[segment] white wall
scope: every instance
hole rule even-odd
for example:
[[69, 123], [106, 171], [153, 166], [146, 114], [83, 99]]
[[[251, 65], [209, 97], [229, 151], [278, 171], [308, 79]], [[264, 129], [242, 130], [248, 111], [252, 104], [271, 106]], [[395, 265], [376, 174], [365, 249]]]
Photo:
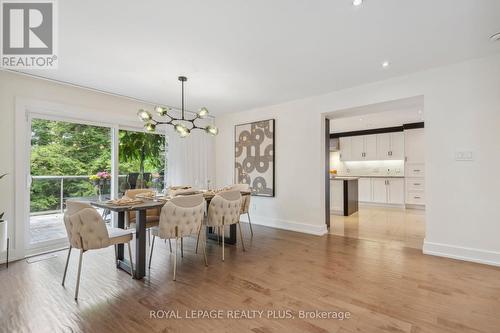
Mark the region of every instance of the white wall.
[[[310, 98], [218, 117], [216, 121], [221, 133], [216, 140], [216, 178], [219, 185], [231, 182], [233, 173], [234, 124], [270, 118], [276, 118], [276, 198], [253, 198], [257, 208], [252, 211], [255, 217], [252, 222], [318, 233], [324, 232], [324, 182], [323, 167], [324, 159], [323, 118], [327, 112], [335, 116], [335, 111], [369, 104], [422, 95], [425, 103], [426, 141], [426, 215], [427, 233], [423, 252], [469, 260], [500, 265], [500, 218], [497, 207], [500, 203], [500, 178], [496, 176], [500, 167], [500, 55], [430, 70]], [[473, 150], [475, 158], [473, 162], [455, 162], [454, 155], [456, 150]]]

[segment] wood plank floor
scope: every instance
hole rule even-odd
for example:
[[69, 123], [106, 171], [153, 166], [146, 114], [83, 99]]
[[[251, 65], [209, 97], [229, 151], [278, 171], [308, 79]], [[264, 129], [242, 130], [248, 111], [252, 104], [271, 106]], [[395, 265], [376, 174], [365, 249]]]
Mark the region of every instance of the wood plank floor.
[[394, 207], [385, 207], [360, 204], [359, 211], [349, 216], [331, 215], [331, 224], [330, 233], [333, 234], [353, 238], [375, 240], [418, 249], [422, 249], [425, 236], [425, 210]]
[[[65, 251], [49, 259], [31, 263], [20, 261], [13, 263], [8, 270], [0, 267], [0, 332], [160, 332], [364, 332], [500, 332], [500, 268], [423, 255], [420, 250], [373, 241], [346, 238], [330, 234], [320, 237], [256, 226], [251, 240], [246, 227], [247, 253], [228, 245], [225, 262], [220, 262], [220, 247], [213, 242], [208, 242], [209, 268], [204, 267], [201, 256], [194, 254], [194, 239], [185, 240], [184, 258], [179, 261], [177, 282], [171, 280], [171, 259], [167, 245], [160, 241], [156, 243], [151, 271], [144, 281], [131, 280], [130, 276], [114, 267], [114, 254], [112, 249], [92, 251], [84, 256], [79, 302], [73, 300], [78, 255], [72, 257], [65, 289], [60, 285], [66, 255]], [[343, 321], [330, 319], [170, 319], [150, 319], [150, 310], [178, 310], [183, 317], [186, 310], [232, 310], [236, 309], [261, 310], [291, 310], [296, 316], [300, 310], [349, 311], [352, 317]]]

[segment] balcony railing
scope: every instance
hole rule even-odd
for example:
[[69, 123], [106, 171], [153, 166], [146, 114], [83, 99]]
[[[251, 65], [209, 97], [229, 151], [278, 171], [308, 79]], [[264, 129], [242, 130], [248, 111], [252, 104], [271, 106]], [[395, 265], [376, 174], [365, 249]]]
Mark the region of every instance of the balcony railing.
[[[56, 213], [64, 213], [64, 200], [76, 197], [85, 197], [92, 198], [93, 196], [97, 197], [97, 193], [93, 190], [93, 186], [89, 178], [91, 176], [82, 175], [78, 176], [74, 175], [69, 175], [65, 176], [32, 176], [32, 190], [34, 187], [34, 181], [40, 181], [53, 182], [55, 183], [44, 190], [51, 193], [43, 193], [44, 189], [39, 189], [38, 198], [42, 196], [53, 198], [58, 198], [57, 208], [55, 209], [38, 210], [43, 204], [39, 206], [33, 205], [33, 199], [37, 197], [37, 195], [32, 193], [32, 205], [30, 211], [30, 216], [51, 214]], [[74, 186], [76, 186], [74, 182], [80, 180], [85, 182], [79, 185], [88, 185], [87, 189], [79, 187], [78, 190], [73, 193], [65, 191], [65, 185], [68, 186], [70, 182]], [[119, 186], [121, 182], [120, 180], [126, 179], [127, 175], [119, 175]], [[58, 186], [60, 190], [54, 190], [53, 186]], [[51, 206], [55, 206], [53, 202]], [[50, 203], [45, 204], [50, 206]]]

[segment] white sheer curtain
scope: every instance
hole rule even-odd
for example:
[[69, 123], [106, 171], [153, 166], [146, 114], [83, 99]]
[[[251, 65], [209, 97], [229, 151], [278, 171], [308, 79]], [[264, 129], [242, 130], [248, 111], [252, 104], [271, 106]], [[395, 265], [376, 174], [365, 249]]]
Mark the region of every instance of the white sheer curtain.
[[[166, 154], [167, 164], [167, 176], [166, 182], [167, 186], [188, 185], [199, 188], [206, 188], [209, 180], [212, 187], [214, 186], [215, 172], [215, 162], [214, 158], [215, 152], [215, 138], [201, 130], [193, 130], [187, 138], [181, 138], [172, 126], [168, 126], [167, 132], [168, 148], [168, 153]], [[197, 125], [203, 127], [209, 124], [213, 124], [213, 120], [208, 119], [197, 120]]]

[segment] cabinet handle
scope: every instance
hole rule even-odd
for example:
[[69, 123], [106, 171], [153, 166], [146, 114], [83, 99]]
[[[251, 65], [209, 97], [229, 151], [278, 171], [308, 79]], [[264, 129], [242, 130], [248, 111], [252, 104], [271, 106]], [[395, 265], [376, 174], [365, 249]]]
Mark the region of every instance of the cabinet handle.
[[420, 172], [422, 170], [418, 169], [415, 169], [412, 171], [416, 172]]
[[421, 197], [417, 196], [415, 196], [414, 199], [421, 199]]
[[422, 185], [419, 183], [414, 183], [415, 187], [416, 186]]

